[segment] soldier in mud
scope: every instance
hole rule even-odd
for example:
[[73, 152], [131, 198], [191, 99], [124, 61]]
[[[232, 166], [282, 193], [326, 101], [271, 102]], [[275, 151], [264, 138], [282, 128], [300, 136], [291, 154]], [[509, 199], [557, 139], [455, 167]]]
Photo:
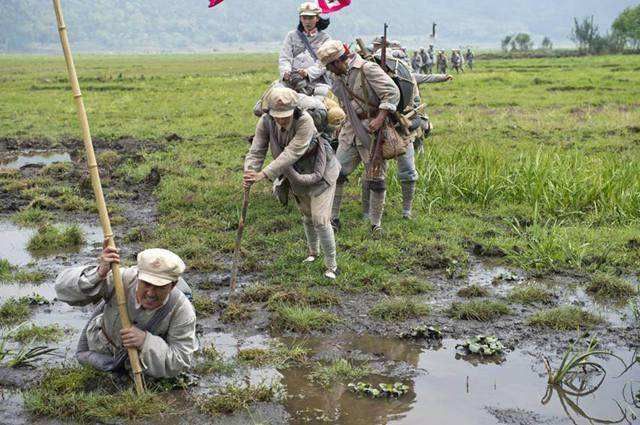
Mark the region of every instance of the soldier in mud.
[[331, 38], [324, 30], [329, 26], [330, 20], [321, 18], [321, 10], [314, 2], [306, 2], [301, 4], [298, 10], [300, 18], [297, 29], [290, 31], [286, 36], [279, 57], [279, 68], [281, 80], [286, 86], [298, 92], [303, 92], [311, 95], [318, 84], [326, 84], [325, 69], [317, 58], [317, 48]]
[[78, 345], [76, 356], [81, 364], [92, 366], [103, 371], [124, 371], [128, 348], [138, 349], [144, 373], [153, 377], [173, 377], [191, 368], [193, 364], [193, 355], [198, 347], [195, 328], [196, 318], [194, 309], [186, 294], [191, 292], [181, 276], [185, 269], [183, 261], [173, 252], [163, 249], [148, 249], [138, 253], [136, 266], [121, 269], [129, 316], [133, 325], [129, 328], [122, 328], [110, 267], [112, 263], [120, 263], [119, 250], [109, 248], [106, 240], [97, 264], [67, 268], [59, 274], [55, 283], [56, 296], [61, 301], [74, 306], [82, 306], [99, 303], [95, 312], [83, 330]]
[[463, 61], [462, 56], [459, 50], [455, 49], [453, 51], [452, 49], [451, 61], [452, 67], [455, 69], [456, 73], [463, 72], [464, 72], [463, 65]]
[[447, 67], [448, 65], [446, 56], [444, 50], [440, 50], [438, 53], [437, 58], [437, 68], [439, 73], [442, 74], [446, 74], [447, 72]]
[[370, 201], [370, 215], [371, 231], [374, 236], [382, 231], [381, 223], [386, 194], [386, 161], [382, 160], [376, 167], [371, 167], [370, 160], [374, 134], [380, 130], [388, 117], [396, 111], [400, 98], [400, 92], [394, 82], [378, 64], [364, 60], [358, 53], [353, 53], [342, 43], [336, 40], [323, 43], [318, 52], [318, 56], [322, 62], [334, 76], [333, 89], [347, 117], [338, 137], [339, 144], [336, 155], [342, 167], [337, 183], [332, 212], [332, 223], [336, 229], [340, 227], [339, 218], [345, 183], [348, 177], [362, 161], [366, 172], [365, 179]]
[[[325, 270], [324, 276], [329, 279], [336, 279], [337, 272], [336, 249], [333, 229], [331, 225], [331, 209], [341, 164], [337, 160], [329, 143], [318, 136], [312, 117], [298, 107], [299, 95], [289, 88], [277, 87], [270, 92], [268, 99], [268, 109], [258, 121], [251, 147], [245, 159], [243, 180], [245, 188], [266, 179], [276, 182], [276, 186], [288, 185], [291, 189], [302, 216], [308, 251], [308, 255], [303, 262], [314, 262], [323, 249]], [[269, 149], [274, 159], [270, 164], [262, 168]]]
[[467, 65], [467, 67], [471, 70], [473, 70], [474, 59], [474, 55], [470, 48], [468, 48], [465, 54], [465, 58]]

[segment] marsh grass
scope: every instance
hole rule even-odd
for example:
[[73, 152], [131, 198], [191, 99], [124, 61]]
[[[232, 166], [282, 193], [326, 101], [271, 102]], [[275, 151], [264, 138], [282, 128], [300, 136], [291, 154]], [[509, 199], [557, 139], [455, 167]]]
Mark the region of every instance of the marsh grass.
[[429, 312], [428, 306], [420, 303], [408, 298], [395, 297], [382, 300], [372, 307], [369, 313], [372, 317], [386, 321], [394, 322], [426, 316]]
[[290, 345], [286, 345], [282, 343], [273, 343], [269, 348], [248, 348], [239, 350], [237, 356], [238, 362], [249, 364], [255, 366], [262, 366], [269, 365], [280, 368], [285, 368], [294, 365], [301, 365], [307, 363], [310, 350], [300, 343], [294, 343]]
[[339, 323], [339, 319], [333, 314], [322, 310], [307, 306], [303, 306], [282, 304], [276, 307], [272, 315], [271, 322], [272, 327], [276, 329], [287, 330], [304, 333], [314, 331], [319, 331], [328, 329], [331, 325]]
[[255, 403], [262, 402], [269, 402], [277, 400], [282, 394], [284, 390], [278, 385], [271, 385], [263, 384], [242, 386], [234, 384], [228, 384], [215, 395], [202, 397], [198, 401], [198, 407], [204, 413], [214, 416], [224, 414], [231, 414], [248, 408]]
[[10, 264], [8, 260], [4, 259], [0, 259], [0, 283], [9, 283], [13, 282], [26, 283], [35, 283], [33, 284], [41, 283], [47, 276], [44, 272], [37, 270], [20, 269]]
[[328, 388], [332, 384], [339, 381], [352, 381], [363, 377], [372, 373], [372, 370], [366, 365], [356, 365], [346, 359], [339, 359], [327, 365], [323, 365], [322, 363], [316, 363], [309, 375], [310, 380]]
[[490, 295], [489, 291], [487, 289], [474, 284], [462, 288], [458, 290], [457, 295], [464, 298], [473, 298], [486, 297]]
[[6, 299], [2, 305], [0, 305], [0, 327], [3, 327], [17, 324], [22, 322], [31, 315], [30, 303], [27, 298], [15, 298], [11, 297], [11, 298]]
[[511, 311], [507, 305], [499, 301], [491, 300], [473, 300], [466, 302], [453, 302], [448, 311], [448, 315], [454, 319], [463, 320], [491, 321], [501, 316], [511, 314]]
[[32, 323], [21, 327], [12, 333], [12, 339], [18, 342], [24, 343], [31, 342], [55, 342], [60, 340], [64, 335], [64, 331], [60, 326], [56, 324], [43, 326], [39, 326]]
[[220, 320], [224, 323], [236, 323], [250, 319], [252, 310], [251, 308], [241, 303], [237, 302], [230, 302], [220, 316]]
[[544, 327], [558, 331], [575, 330], [579, 329], [590, 328], [602, 322], [601, 318], [576, 306], [562, 306], [556, 308], [540, 311], [529, 317], [528, 324], [535, 327]]
[[31, 251], [40, 252], [45, 251], [49, 252], [57, 250], [65, 250], [77, 248], [83, 244], [85, 239], [83, 231], [76, 225], [59, 228], [52, 225], [44, 225], [39, 228], [37, 232], [29, 241], [27, 247]]
[[216, 349], [214, 344], [204, 347], [196, 353], [197, 362], [194, 370], [200, 374], [216, 374], [227, 375], [232, 373], [235, 368], [235, 364], [231, 361], [224, 359], [223, 355]]
[[48, 211], [35, 207], [30, 207], [22, 210], [15, 214], [11, 217], [14, 222], [19, 225], [24, 226], [38, 226], [53, 221], [54, 217], [52, 213]]
[[628, 281], [620, 277], [602, 273], [597, 273], [592, 278], [586, 289], [591, 294], [601, 299], [625, 300], [638, 294], [638, 288]]
[[213, 314], [217, 311], [217, 306], [216, 302], [212, 299], [205, 293], [194, 293], [192, 303], [197, 315], [201, 317], [209, 316]]
[[540, 284], [525, 284], [513, 288], [508, 295], [507, 299], [512, 302], [528, 305], [539, 303], [544, 304], [549, 304], [553, 302], [554, 297], [553, 293]]

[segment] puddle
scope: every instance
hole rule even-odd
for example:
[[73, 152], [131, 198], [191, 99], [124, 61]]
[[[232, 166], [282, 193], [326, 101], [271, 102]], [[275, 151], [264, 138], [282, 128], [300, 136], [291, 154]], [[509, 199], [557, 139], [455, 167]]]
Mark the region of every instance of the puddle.
[[[354, 395], [342, 384], [337, 384], [328, 389], [309, 383], [307, 377], [309, 370], [302, 368], [282, 370], [283, 380], [291, 397], [286, 401], [286, 408], [296, 424], [323, 420], [331, 423], [358, 424], [411, 424], [436, 423], [493, 424], [498, 422], [496, 415], [504, 414], [517, 415], [522, 420], [511, 423], [555, 423], [565, 421], [568, 415], [563, 409], [562, 401], [556, 391], [545, 405], [541, 402], [547, 387], [547, 378], [539, 358], [519, 349], [509, 353], [500, 365], [494, 363], [470, 362], [456, 355], [455, 345], [460, 341], [446, 339], [440, 348], [436, 349], [392, 339], [365, 337], [356, 337], [349, 340], [309, 341], [314, 348], [339, 349], [347, 353], [356, 350], [376, 357], [383, 355], [386, 361], [407, 363], [416, 369], [416, 375], [410, 378], [400, 379], [385, 372], [362, 379], [375, 385], [381, 382], [391, 383], [400, 381], [410, 386], [410, 391], [398, 399], [371, 399]], [[620, 363], [612, 360], [605, 362], [608, 373], [603, 384], [595, 393], [582, 398], [573, 396], [568, 398], [591, 416], [599, 419], [618, 420], [622, 416], [616, 402], [628, 409], [634, 408], [624, 401], [623, 392], [626, 383], [631, 380], [640, 381], [640, 367], [631, 370], [622, 378], [614, 379], [623, 369]], [[569, 408], [569, 414], [580, 424], [588, 421]], [[617, 351], [625, 359], [630, 359], [633, 352]]]
[[[27, 250], [27, 245], [31, 237], [36, 233], [36, 229], [19, 227], [11, 222], [0, 220], [0, 258], [8, 260], [13, 265], [20, 266], [24, 266], [36, 260], [38, 258], [45, 257], [48, 255], [34, 255]], [[102, 231], [101, 227], [84, 224], [79, 224], [85, 235], [86, 241], [86, 246], [79, 251], [81, 252], [89, 248], [93, 248], [94, 244], [100, 244], [102, 239]]]
[[28, 151], [26, 152], [22, 152], [18, 155], [5, 155], [0, 161], [0, 168], [19, 169], [25, 166], [36, 165], [45, 165], [62, 162], [71, 162], [71, 158], [68, 152], [50, 151]]

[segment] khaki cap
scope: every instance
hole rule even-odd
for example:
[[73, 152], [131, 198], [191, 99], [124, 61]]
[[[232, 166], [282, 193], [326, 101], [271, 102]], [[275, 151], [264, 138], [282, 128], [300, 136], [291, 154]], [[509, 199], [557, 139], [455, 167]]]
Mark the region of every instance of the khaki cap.
[[144, 250], [137, 255], [138, 279], [156, 286], [164, 286], [173, 282], [177, 282], [184, 271], [186, 266], [180, 257], [169, 250], [157, 248]]
[[325, 66], [330, 63], [338, 59], [347, 52], [342, 42], [338, 40], [328, 40], [320, 46], [318, 50], [317, 55], [320, 60]]
[[312, 2], [305, 2], [300, 5], [298, 9], [300, 16], [318, 16], [321, 14], [322, 10], [317, 5]]
[[268, 103], [269, 107], [269, 113], [272, 117], [279, 118], [284, 118], [293, 115], [295, 109], [298, 103], [298, 95], [294, 90], [284, 87], [277, 87], [270, 91]]

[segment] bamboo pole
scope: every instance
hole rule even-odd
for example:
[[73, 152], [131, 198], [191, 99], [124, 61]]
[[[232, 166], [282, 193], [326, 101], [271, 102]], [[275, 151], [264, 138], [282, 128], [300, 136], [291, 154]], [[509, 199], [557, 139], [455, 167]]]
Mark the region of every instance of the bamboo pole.
[[[87, 156], [87, 162], [93, 189], [95, 196], [104, 237], [108, 242], [109, 247], [116, 248], [109, 217], [103, 193], [89, 126], [88, 120], [81, 93], [73, 59], [69, 44], [66, 26], [63, 18], [60, 0], [53, 0], [59, 34], [64, 54], [78, 116], [82, 130], [84, 144]], [[132, 327], [127, 310], [127, 302], [122, 281], [119, 264], [111, 263], [111, 269], [114, 282], [115, 291], [122, 327], [127, 328]], [[141, 367], [137, 348], [128, 348], [128, 354], [134, 376], [135, 387], [138, 394], [144, 393], [144, 386]]]

